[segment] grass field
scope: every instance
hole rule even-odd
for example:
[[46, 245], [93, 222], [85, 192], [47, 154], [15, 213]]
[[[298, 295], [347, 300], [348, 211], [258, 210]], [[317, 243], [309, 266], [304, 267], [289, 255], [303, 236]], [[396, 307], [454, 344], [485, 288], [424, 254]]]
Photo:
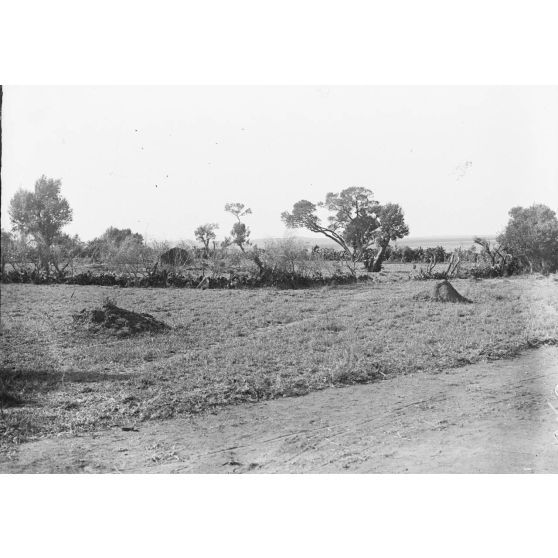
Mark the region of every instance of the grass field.
[[[375, 381], [417, 371], [440, 372], [475, 361], [508, 357], [530, 346], [558, 341], [558, 280], [554, 277], [522, 277], [479, 281], [457, 280], [452, 284], [475, 304], [457, 305], [416, 300], [413, 295], [432, 288], [433, 282], [405, 281], [395, 269], [380, 280], [352, 286], [292, 291], [265, 289], [250, 290], [124, 289], [105, 287], [10, 285], [1, 286], [1, 374], [5, 388], [17, 404], [4, 409], [0, 424], [3, 447], [40, 436], [88, 431], [114, 426], [132, 426], [141, 421], [167, 418], [175, 415], [212, 411], [223, 405], [303, 394], [328, 387]], [[70, 316], [79, 310], [99, 306], [106, 295], [114, 298], [120, 307], [150, 314], [172, 326], [170, 332], [126, 338], [77, 330]]]

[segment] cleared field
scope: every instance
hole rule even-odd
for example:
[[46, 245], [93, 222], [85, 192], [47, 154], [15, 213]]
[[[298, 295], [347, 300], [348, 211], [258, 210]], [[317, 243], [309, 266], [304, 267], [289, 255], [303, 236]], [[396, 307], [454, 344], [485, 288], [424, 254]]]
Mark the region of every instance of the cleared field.
[[[25, 439], [56, 434], [89, 431], [113, 425], [132, 426], [137, 422], [213, 410], [222, 405], [298, 395], [328, 387], [380, 380], [390, 376], [417, 372], [436, 372], [478, 361], [508, 357], [527, 347], [558, 341], [558, 283], [555, 278], [521, 277], [510, 279], [476, 281], [456, 280], [454, 286], [475, 305], [452, 305], [415, 300], [412, 296], [431, 287], [433, 283], [408, 281], [364, 283], [356, 286], [280, 292], [272, 289], [221, 291], [18, 285], [2, 285], [1, 373], [6, 389], [21, 404], [4, 409], [0, 427], [4, 447]], [[75, 328], [71, 317], [74, 312], [100, 305], [104, 296], [111, 296], [122, 308], [149, 313], [173, 326], [170, 332], [126, 338], [92, 334]]]

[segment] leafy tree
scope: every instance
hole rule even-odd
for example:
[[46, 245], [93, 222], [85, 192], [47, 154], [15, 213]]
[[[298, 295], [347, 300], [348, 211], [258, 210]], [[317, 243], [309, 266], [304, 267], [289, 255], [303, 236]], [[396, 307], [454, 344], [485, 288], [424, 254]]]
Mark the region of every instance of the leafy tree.
[[89, 257], [96, 261], [102, 261], [107, 259], [114, 251], [119, 249], [123, 244], [130, 241], [136, 243], [140, 246], [144, 245], [144, 240], [141, 234], [132, 232], [130, 228], [124, 229], [119, 229], [115, 227], [109, 227], [102, 235], [88, 242], [84, 253]]
[[402, 248], [398, 246], [394, 246], [391, 250], [389, 255], [388, 257], [390, 261], [402, 261]]
[[[380, 205], [373, 197], [373, 192], [367, 188], [357, 187], [349, 187], [338, 193], [328, 193], [324, 202], [315, 204], [305, 199], [295, 203], [291, 212], [283, 212], [281, 218], [288, 228], [303, 228], [323, 235], [337, 243], [347, 256], [347, 264], [352, 274], [356, 276], [356, 267], [359, 262], [365, 260], [369, 251], [375, 244], [379, 248], [376, 269], [380, 269], [390, 240], [404, 236], [409, 232], [404, 222], [401, 208], [396, 204]], [[323, 208], [329, 212], [326, 225], [317, 214], [318, 208]], [[375, 267], [371, 262], [370, 267]], [[382, 226], [382, 214], [384, 222]]]
[[424, 257], [426, 261], [431, 262], [436, 261], [434, 262], [440, 263], [444, 262], [448, 256], [448, 254], [442, 246], [438, 246], [436, 247], [431, 247], [424, 250]]
[[194, 232], [195, 238], [203, 244], [204, 248], [204, 253], [205, 257], [209, 256], [210, 249], [209, 248], [210, 242], [216, 238], [216, 235], [215, 231], [220, 227], [217, 223], [210, 223], [203, 225], [199, 226]]
[[144, 240], [142, 235], [138, 233], [133, 233], [130, 228], [124, 229], [119, 229], [115, 227], [109, 227], [101, 237], [101, 239], [118, 247], [130, 239], [135, 242], [142, 245]]
[[3, 229], [0, 230], [1, 238], [1, 249], [2, 253], [5, 250], [9, 250], [11, 244], [14, 240], [13, 234], [10, 232]]
[[402, 250], [402, 262], [407, 263], [416, 261], [417, 257], [417, 251], [408, 246], [405, 246]]
[[516, 258], [523, 260], [529, 267], [531, 271], [553, 272], [558, 269], [558, 220], [555, 212], [547, 206], [542, 204], [536, 204], [528, 208], [514, 207], [509, 211], [510, 219], [505, 230], [497, 239], [500, 244]]
[[72, 211], [67, 200], [61, 196], [61, 180], [50, 179], [43, 175], [36, 181], [33, 193], [21, 189], [15, 194], [10, 203], [9, 213], [14, 229], [25, 235], [31, 235], [39, 250], [42, 267], [49, 273], [51, 248], [60, 234], [63, 227], [72, 221]]
[[50, 260], [58, 278], [65, 277], [67, 268], [70, 267], [73, 271], [73, 263], [76, 258], [82, 256], [83, 250], [83, 244], [77, 235], [71, 236], [67, 234], [60, 234], [57, 238], [51, 249]]
[[[369, 189], [358, 187], [351, 187], [343, 190], [339, 193], [328, 193], [324, 202], [315, 204], [305, 199], [295, 203], [291, 212], [282, 212], [281, 217], [287, 228], [305, 228], [309, 231], [322, 234], [337, 243], [347, 255], [348, 259], [347, 263], [352, 274], [356, 276], [356, 265], [365, 257], [366, 251], [375, 241], [373, 233], [380, 225], [377, 213], [380, 209], [378, 204], [373, 198], [373, 193]], [[318, 208], [325, 208], [329, 213], [326, 225], [317, 214]]]
[[36, 271], [40, 271], [41, 267], [41, 262], [39, 258], [39, 251], [34, 241], [30, 242], [24, 234], [17, 236], [7, 231], [2, 230], [1, 262], [3, 275], [5, 272], [5, 266], [9, 263], [14, 270], [19, 271], [27, 270], [29, 264], [33, 264]]
[[129, 235], [118, 245], [114, 243], [110, 245], [110, 251], [107, 253], [105, 261], [110, 265], [115, 267], [123, 272], [132, 274], [136, 277], [140, 275], [147, 275], [154, 271], [157, 261], [157, 255], [154, 249], [139, 242], [133, 235]]
[[48, 179], [44, 174], [35, 184], [34, 193], [20, 189], [11, 200], [9, 212], [14, 228], [22, 233], [32, 235], [36, 242], [45, 246], [51, 246], [55, 238], [61, 231], [63, 227], [72, 221], [72, 211], [66, 199], [61, 196], [61, 180]]
[[250, 244], [249, 238], [250, 234], [250, 229], [241, 221], [241, 217], [252, 214], [251, 209], [246, 207], [243, 203], [227, 203], [225, 206], [225, 211], [234, 215], [237, 220], [231, 231], [231, 241], [235, 244], [245, 253], [245, 245]]
[[409, 234], [409, 229], [404, 219], [404, 215], [400, 205], [392, 203], [388, 203], [380, 207], [378, 215], [380, 226], [374, 233], [378, 249], [373, 260], [368, 267], [368, 271], [377, 272], [381, 271], [382, 265], [388, 254], [389, 242], [405, 237]]

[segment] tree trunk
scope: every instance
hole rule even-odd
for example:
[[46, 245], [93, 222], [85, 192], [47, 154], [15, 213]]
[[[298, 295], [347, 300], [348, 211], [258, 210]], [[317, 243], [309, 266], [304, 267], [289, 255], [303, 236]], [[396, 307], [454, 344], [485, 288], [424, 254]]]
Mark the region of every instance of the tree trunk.
[[[260, 278], [266, 270], [266, 268], [264, 264], [260, 258], [255, 245], [248, 255], [256, 264], [259, 270]], [[241, 250], [244, 254], [248, 254], [247, 253], [243, 245], [239, 244]]]
[[380, 272], [382, 268], [383, 261], [384, 261], [387, 250], [387, 245], [381, 246], [373, 261], [369, 271], [374, 272]]
[[39, 247], [39, 264], [41, 268], [45, 271], [47, 279], [50, 277], [50, 265], [51, 261], [50, 252], [50, 246], [45, 247]]
[[264, 263], [261, 260], [259, 256], [255, 250], [254, 250], [252, 254], [252, 258], [254, 262], [255, 262], [259, 269], [260, 276], [262, 276], [266, 270]]
[[357, 262], [352, 257], [350, 260], [344, 260], [344, 262], [351, 275], [352, 275], [356, 282], [357, 279], [358, 281], [356, 272]]

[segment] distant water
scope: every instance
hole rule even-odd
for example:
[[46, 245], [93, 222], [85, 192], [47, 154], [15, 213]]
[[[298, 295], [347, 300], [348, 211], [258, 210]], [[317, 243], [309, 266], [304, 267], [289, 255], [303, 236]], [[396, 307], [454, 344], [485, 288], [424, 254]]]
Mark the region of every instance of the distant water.
[[[492, 243], [495, 239], [495, 235], [484, 235], [459, 236], [411, 237], [404, 238], [392, 244], [401, 247], [408, 246], [412, 248], [416, 248], [421, 247], [425, 248], [441, 246], [447, 251], [452, 251], [458, 248], [470, 248], [473, 244], [473, 240], [475, 236], [479, 236], [487, 239]], [[315, 238], [309, 237], [295, 237], [298, 241], [309, 247], [316, 246], [338, 248], [338, 245], [326, 238], [320, 237]], [[259, 239], [256, 243], [263, 247], [266, 242], [274, 239], [269, 238], [267, 239]]]
[[473, 239], [478, 236], [485, 238], [491, 242], [495, 241], [495, 235], [475, 235], [473, 236], [419, 237], [409, 237], [400, 240], [393, 244], [401, 247], [406, 246], [413, 248], [421, 247], [425, 248], [441, 246], [447, 251], [452, 251], [458, 248], [468, 249], [474, 244]]

